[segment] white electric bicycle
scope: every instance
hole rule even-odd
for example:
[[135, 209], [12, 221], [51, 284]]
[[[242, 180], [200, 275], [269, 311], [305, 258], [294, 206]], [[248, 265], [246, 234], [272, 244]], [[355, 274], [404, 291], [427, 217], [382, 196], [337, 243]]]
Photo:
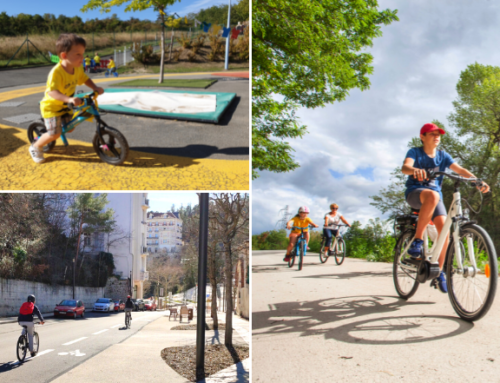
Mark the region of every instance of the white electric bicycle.
[[444, 175], [455, 181], [453, 199], [442, 231], [435, 241], [430, 240], [427, 227], [424, 233], [423, 257], [418, 260], [412, 259], [407, 252], [414, 238], [418, 218], [416, 214], [396, 217], [396, 224], [401, 233], [397, 239], [393, 269], [393, 275], [396, 291], [401, 298], [408, 299], [413, 296], [421, 283], [432, 280], [431, 285], [437, 288], [436, 279], [440, 273], [438, 260], [446, 238], [452, 226], [452, 233], [446, 254], [446, 258], [443, 268], [446, 274], [448, 294], [453, 308], [461, 318], [467, 321], [479, 320], [487, 313], [493, 303], [497, 288], [498, 276], [497, 254], [491, 238], [485, 230], [473, 221], [463, 216], [459, 186], [461, 182], [469, 182], [474, 186], [482, 187], [482, 180], [475, 178], [466, 178], [442, 172], [429, 173], [429, 179], [434, 179], [439, 176]]

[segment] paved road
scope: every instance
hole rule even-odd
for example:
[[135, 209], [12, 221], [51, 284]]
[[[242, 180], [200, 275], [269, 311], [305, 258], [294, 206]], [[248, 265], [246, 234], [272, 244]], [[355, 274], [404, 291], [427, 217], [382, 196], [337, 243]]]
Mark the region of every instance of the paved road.
[[[0, 381], [12, 383], [17, 382], [22, 383], [34, 381], [39, 382], [49, 382], [110, 347], [122, 342], [139, 331], [147, 324], [161, 317], [164, 312], [134, 312], [131, 329], [124, 329], [124, 313], [105, 314], [101, 313], [88, 313], [84, 319], [47, 319], [44, 325], [39, 325], [35, 327], [40, 337], [40, 346], [39, 355], [33, 358], [27, 358], [24, 364], [19, 364], [16, 355], [16, 343], [21, 331], [17, 323], [0, 325]], [[108, 371], [110, 375], [116, 373], [111, 362]], [[88, 371], [89, 375], [89, 381], [95, 380], [92, 376], [92, 371]], [[67, 344], [74, 341], [75, 343]]]
[[500, 348], [500, 300], [498, 296], [487, 316], [473, 324], [460, 320], [454, 311], [447, 296], [422, 284], [414, 297], [407, 302], [397, 297], [392, 280], [392, 264], [370, 263], [363, 260], [347, 258], [342, 266], [336, 266], [333, 258], [321, 265], [317, 254], [309, 254], [306, 258], [303, 270], [289, 269], [283, 261], [284, 251], [253, 251], [252, 256], [253, 267], [252, 336], [252, 382], [259, 382], [394, 382], [499, 382]]

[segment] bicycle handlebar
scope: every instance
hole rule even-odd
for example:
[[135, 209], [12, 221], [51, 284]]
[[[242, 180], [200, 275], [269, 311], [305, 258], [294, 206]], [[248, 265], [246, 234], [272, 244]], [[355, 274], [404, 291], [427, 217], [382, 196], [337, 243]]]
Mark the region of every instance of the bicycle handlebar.
[[451, 174], [446, 172], [438, 171], [437, 172], [431, 171], [427, 171], [429, 180], [432, 180], [442, 175], [447, 177], [456, 181], [465, 182], [470, 182], [472, 186], [476, 186], [480, 187], [483, 186], [483, 181], [479, 178], [467, 178], [460, 176]]
[[310, 225], [307, 227], [299, 227], [293, 226], [292, 225], [291, 230], [300, 230], [302, 233], [304, 229], [310, 229], [308, 228], [314, 229], [314, 226]]

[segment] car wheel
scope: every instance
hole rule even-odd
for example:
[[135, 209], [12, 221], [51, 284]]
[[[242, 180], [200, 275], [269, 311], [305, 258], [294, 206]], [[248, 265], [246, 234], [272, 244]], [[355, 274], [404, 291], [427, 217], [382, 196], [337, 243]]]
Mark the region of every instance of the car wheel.
[[81, 316], [81, 318], [84, 318], [85, 314], [85, 310], [83, 310]]
[[76, 321], [77, 317], [77, 313], [75, 310], [74, 317], [73, 317]]

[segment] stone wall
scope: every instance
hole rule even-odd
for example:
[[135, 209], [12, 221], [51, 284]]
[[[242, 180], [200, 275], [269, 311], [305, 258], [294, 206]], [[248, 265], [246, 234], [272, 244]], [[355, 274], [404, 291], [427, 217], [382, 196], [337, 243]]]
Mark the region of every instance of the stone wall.
[[121, 299], [126, 300], [126, 296], [130, 294], [130, 284], [129, 280], [119, 280], [114, 277], [110, 277], [107, 282], [105, 289], [105, 296], [110, 297], [114, 299]]
[[[51, 313], [57, 303], [64, 299], [71, 299], [73, 295], [73, 291], [72, 286], [51, 285], [42, 283], [19, 280], [5, 279], [0, 278], [0, 317], [11, 316], [17, 316], [21, 305], [26, 299], [29, 294], [34, 294], [36, 297], [36, 304], [42, 313]], [[90, 311], [96, 299], [104, 297], [105, 292], [105, 288], [80, 287], [76, 286], [75, 293], [76, 298], [82, 300], [87, 310]], [[109, 297], [115, 298], [111, 296], [105, 296]]]

